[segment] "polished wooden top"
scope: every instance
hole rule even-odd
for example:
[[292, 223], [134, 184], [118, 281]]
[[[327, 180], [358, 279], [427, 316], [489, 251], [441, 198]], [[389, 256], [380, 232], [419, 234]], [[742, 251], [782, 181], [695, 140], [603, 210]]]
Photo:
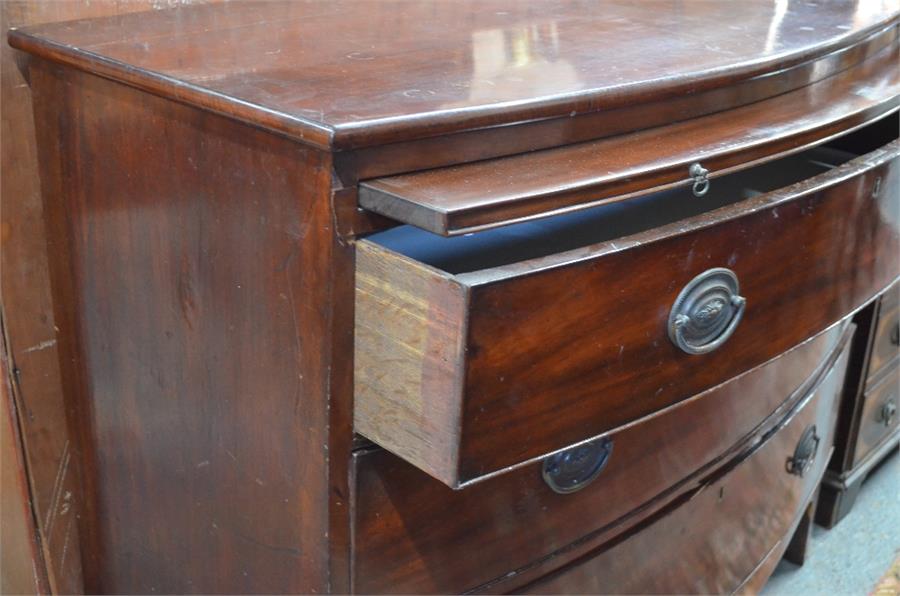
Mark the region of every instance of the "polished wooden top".
[[338, 148], [357, 147], [545, 118], [562, 117], [728, 85], [809, 60], [853, 44], [897, 20], [900, 0], [817, 1], [747, 0], [740, 2], [711, 2], [707, 0], [611, 0], [603, 3], [554, 0], [470, 2], [337, 0], [333, 2], [292, 0], [281, 2], [239, 2], [189, 7], [42, 26], [11, 32], [9, 41], [16, 47], [288, 134], [317, 146]]

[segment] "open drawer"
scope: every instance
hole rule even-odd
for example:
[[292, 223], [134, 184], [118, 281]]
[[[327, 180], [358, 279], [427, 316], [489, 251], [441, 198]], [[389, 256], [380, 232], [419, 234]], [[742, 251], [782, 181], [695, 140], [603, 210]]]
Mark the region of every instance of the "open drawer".
[[[900, 192], [900, 142], [896, 140], [856, 158], [824, 146], [718, 179], [702, 200], [679, 188], [574, 213], [457, 238], [445, 238], [407, 226], [386, 231], [358, 242], [356, 271], [355, 430], [452, 487], [457, 488], [612, 431], [723, 382], [778, 355], [818, 333], [864, 304], [900, 275], [898, 223]], [[896, 120], [885, 126], [896, 134]]]

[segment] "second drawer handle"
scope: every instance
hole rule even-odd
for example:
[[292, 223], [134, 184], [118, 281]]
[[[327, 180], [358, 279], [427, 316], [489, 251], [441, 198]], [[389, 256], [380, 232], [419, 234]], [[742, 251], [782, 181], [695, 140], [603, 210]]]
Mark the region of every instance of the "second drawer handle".
[[812, 465], [819, 446], [820, 439], [817, 434], [815, 425], [810, 425], [804, 432], [797, 446], [793, 455], [787, 459], [786, 466], [786, 471], [790, 474], [798, 476], [802, 478]]
[[588, 442], [553, 455], [544, 460], [542, 471], [543, 479], [550, 488], [557, 493], [564, 494], [575, 492], [582, 489], [592, 482], [600, 473], [606, 465], [612, 452], [612, 440], [605, 437]]
[[731, 270], [724, 268], [713, 268], [699, 275], [689, 282], [677, 297], [669, 315], [668, 330], [671, 341], [679, 348], [689, 354], [701, 354], [710, 352], [718, 348], [733, 334], [743, 315], [746, 303], [745, 298], [739, 295], [739, 285], [737, 277]]

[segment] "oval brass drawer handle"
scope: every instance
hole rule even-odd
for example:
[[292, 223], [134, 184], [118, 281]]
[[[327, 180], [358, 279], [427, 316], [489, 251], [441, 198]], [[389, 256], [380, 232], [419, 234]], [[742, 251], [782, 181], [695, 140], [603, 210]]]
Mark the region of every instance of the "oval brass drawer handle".
[[676, 346], [688, 354], [701, 354], [710, 352], [721, 346], [734, 332], [744, 313], [746, 301], [739, 293], [739, 285], [737, 277], [731, 270], [724, 268], [713, 268], [699, 275], [689, 282], [677, 297], [669, 315], [668, 326], [669, 337]]
[[811, 425], [803, 433], [793, 455], [787, 459], [786, 466], [786, 470], [790, 474], [802, 477], [811, 466], [815, 458], [820, 440], [816, 432], [816, 425]]
[[590, 484], [600, 473], [608, 462], [612, 449], [612, 442], [609, 438], [603, 437], [552, 455], [544, 460], [542, 472], [543, 479], [552, 490], [558, 493], [565, 494], [578, 491]]

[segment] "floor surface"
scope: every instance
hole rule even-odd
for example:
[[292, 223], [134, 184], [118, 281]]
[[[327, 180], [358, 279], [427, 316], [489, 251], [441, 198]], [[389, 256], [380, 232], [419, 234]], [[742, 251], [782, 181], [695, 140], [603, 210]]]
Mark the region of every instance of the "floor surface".
[[814, 525], [811, 545], [806, 563], [801, 567], [782, 561], [761, 594], [768, 596], [793, 596], [811, 594], [844, 595], [866, 595], [871, 593], [900, 551], [900, 456], [896, 450], [868, 477], [861, 490], [854, 509], [830, 531]]

